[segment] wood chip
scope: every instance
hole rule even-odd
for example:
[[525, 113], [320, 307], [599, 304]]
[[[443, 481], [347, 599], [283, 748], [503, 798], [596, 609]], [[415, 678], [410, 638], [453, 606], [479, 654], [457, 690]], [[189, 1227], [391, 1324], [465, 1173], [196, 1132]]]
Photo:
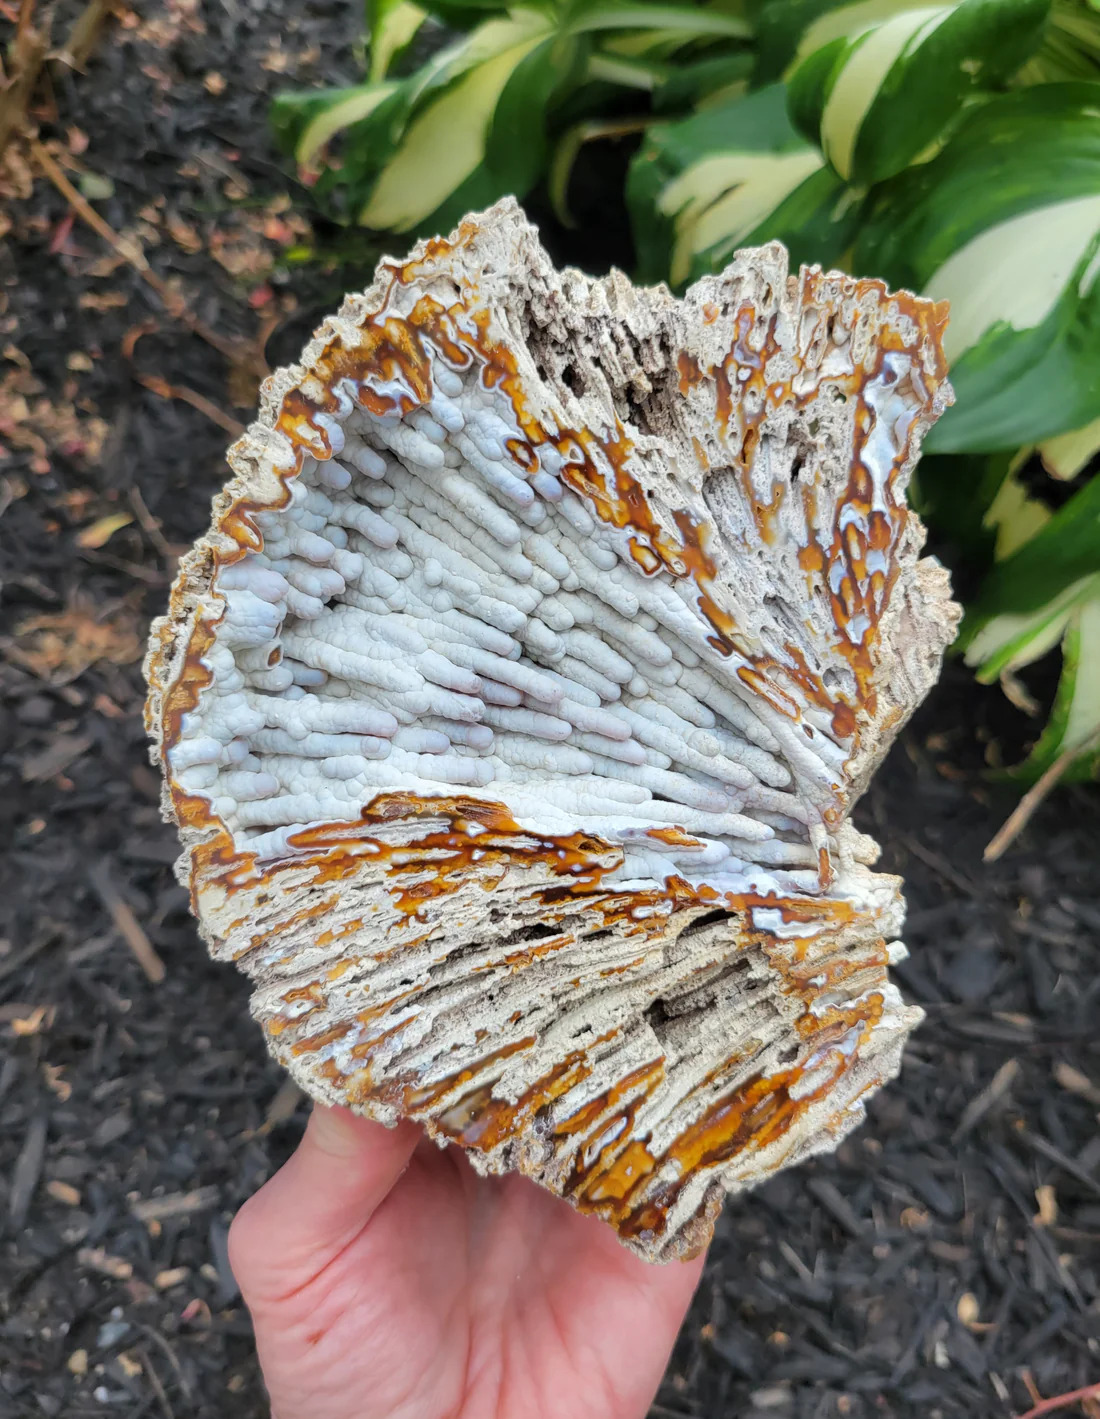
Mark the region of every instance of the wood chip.
[[131, 1211], [140, 1220], [144, 1222], [188, 1215], [208, 1209], [218, 1202], [220, 1194], [217, 1186], [207, 1186], [185, 1193], [177, 1193], [136, 1201], [131, 1204]]
[[1051, 1184], [1042, 1184], [1035, 1189], [1035, 1195], [1039, 1210], [1034, 1219], [1036, 1225], [1052, 1226], [1057, 1222], [1058, 1210], [1055, 1189]]
[[1096, 1107], [1100, 1107], [1100, 1089], [1084, 1073], [1065, 1062], [1059, 1061], [1054, 1065], [1053, 1072], [1055, 1078], [1062, 1088], [1083, 1098]]
[[79, 1205], [82, 1199], [82, 1195], [78, 1189], [70, 1184], [57, 1179], [49, 1179], [45, 1185], [45, 1190], [52, 1199], [67, 1206], [74, 1207]]
[[808, 1180], [806, 1184], [807, 1189], [827, 1212], [853, 1237], [861, 1237], [865, 1230], [864, 1224], [833, 1183], [824, 1178], [814, 1178]]
[[97, 549], [104, 546], [113, 535], [117, 531], [133, 522], [133, 516], [126, 513], [116, 513], [102, 517], [80, 531], [75, 538], [76, 545], [84, 549]]
[[133, 1267], [131, 1263], [122, 1258], [112, 1255], [102, 1248], [80, 1248], [76, 1254], [77, 1263], [90, 1270], [113, 1279], [122, 1281], [130, 1279], [133, 1273]]
[[159, 1271], [154, 1278], [155, 1288], [159, 1291], [168, 1290], [186, 1281], [191, 1274], [191, 1268], [184, 1266]]
[[961, 1323], [969, 1328], [978, 1320], [980, 1313], [979, 1302], [973, 1293], [965, 1292], [960, 1296], [956, 1308], [956, 1313]]
[[40, 782], [48, 780], [62, 772], [83, 755], [93, 744], [91, 737], [86, 735], [60, 735], [42, 750], [24, 759], [21, 770], [23, 782]]
[[33, 1195], [40, 1178], [44, 1159], [48, 1125], [47, 1115], [39, 1113], [32, 1118], [25, 1133], [24, 1141], [13, 1171], [8, 1206], [9, 1218], [13, 1229], [18, 1230], [25, 1222]]
[[965, 1109], [953, 1135], [953, 1141], [957, 1142], [970, 1132], [974, 1127], [1009, 1090], [1019, 1071], [1019, 1065], [1017, 1059], [1011, 1058], [998, 1069], [989, 1085], [976, 1096]]

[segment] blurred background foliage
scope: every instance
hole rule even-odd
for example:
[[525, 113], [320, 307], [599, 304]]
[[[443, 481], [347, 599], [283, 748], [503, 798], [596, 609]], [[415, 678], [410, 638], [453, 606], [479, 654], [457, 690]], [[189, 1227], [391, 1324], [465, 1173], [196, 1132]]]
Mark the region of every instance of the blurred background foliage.
[[[1010, 770], [1025, 781], [1056, 773], [1083, 780], [1100, 772], [1100, 0], [972, 0], [929, 6], [902, 0], [684, 0], [680, 3], [619, 0], [368, 0], [364, 82], [349, 88], [280, 95], [271, 112], [276, 133], [324, 212], [403, 251], [414, 237], [448, 231], [465, 213], [511, 193], [525, 201], [557, 256], [594, 271], [614, 262], [644, 282], [667, 281], [675, 290], [725, 265], [738, 247], [781, 239], [796, 262], [816, 262], [952, 301], [947, 347], [957, 400], [928, 439], [913, 497], [954, 568], [967, 607], [958, 647], [981, 681], [995, 682], [1042, 727], [1026, 760]], [[1060, 654], [1060, 673], [1050, 712], [1035, 699], [1020, 671]]]

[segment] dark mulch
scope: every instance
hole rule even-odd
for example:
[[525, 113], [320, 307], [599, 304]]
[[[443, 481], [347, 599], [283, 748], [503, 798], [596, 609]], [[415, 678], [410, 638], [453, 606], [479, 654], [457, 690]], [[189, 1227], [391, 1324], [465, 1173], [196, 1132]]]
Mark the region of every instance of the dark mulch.
[[[204, 529], [227, 435], [204, 412], [138, 383], [156, 375], [242, 421], [254, 394], [254, 360], [225, 358], [167, 314], [160, 299], [81, 222], [19, 147], [2, 177], [13, 226], [0, 260], [0, 550], [2, 617], [0, 978], [0, 1415], [259, 1416], [266, 1411], [247, 1324], [224, 1254], [231, 1214], [293, 1147], [303, 1116], [279, 1119], [286, 1096], [248, 1017], [244, 983], [205, 960], [171, 869], [175, 838], [159, 821], [157, 779], [147, 765], [141, 723], [140, 636], [167, 596], [171, 554]], [[897, 970], [907, 994], [929, 1012], [899, 1082], [874, 1101], [868, 1124], [833, 1157], [784, 1176], [726, 1209], [699, 1296], [682, 1335], [653, 1419], [860, 1416], [1006, 1416], [1100, 1378], [1100, 1006], [1097, 796], [1081, 788], [1059, 794], [998, 866], [984, 868], [980, 852], [1013, 801], [982, 774], [1015, 716], [956, 667], [892, 755], [861, 813], [909, 884], [911, 961]], [[313, 239], [264, 129], [265, 103], [279, 85], [352, 77], [358, 6], [180, 0], [110, 25], [83, 75], [55, 73], [36, 113], [41, 134], [116, 231], [138, 235], [156, 272], [175, 281], [200, 320], [284, 361], [340, 290], [363, 282], [374, 257], [337, 269], [298, 259]], [[166, 966], [155, 985], [124, 940], [135, 925]], [[106, 539], [103, 518], [131, 519]]]

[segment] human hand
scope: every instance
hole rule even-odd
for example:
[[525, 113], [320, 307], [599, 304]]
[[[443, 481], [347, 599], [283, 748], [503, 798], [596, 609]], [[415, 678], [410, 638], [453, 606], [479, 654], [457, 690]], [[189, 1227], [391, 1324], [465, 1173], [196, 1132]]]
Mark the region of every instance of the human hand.
[[656, 1266], [629, 1254], [607, 1224], [585, 1217], [523, 1177], [478, 1178], [458, 1148], [440, 1150], [409, 1123], [390, 1130], [340, 1109], [317, 1106], [294, 1157], [240, 1210], [229, 1235], [231, 1264], [252, 1317], [274, 1419], [590, 1419], [644, 1419], [701, 1271], [703, 1261]]

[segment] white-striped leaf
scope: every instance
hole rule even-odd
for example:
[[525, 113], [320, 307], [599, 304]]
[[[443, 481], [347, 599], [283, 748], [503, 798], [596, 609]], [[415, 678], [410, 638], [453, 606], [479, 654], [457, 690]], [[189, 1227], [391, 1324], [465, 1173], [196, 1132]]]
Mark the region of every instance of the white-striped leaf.
[[1017, 70], [1039, 42], [1051, 0], [964, 0], [951, 4], [914, 6], [830, 41], [804, 58], [789, 79], [791, 114], [802, 131], [817, 140], [839, 176], [858, 184], [870, 184], [899, 172], [946, 133], [970, 94], [993, 87]]
[[1085, 426], [1054, 437], [1043, 442], [1038, 449], [1046, 471], [1053, 477], [1061, 481], [1071, 481], [1100, 453], [1100, 416]]
[[366, 119], [387, 99], [393, 95], [397, 87], [396, 81], [383, 81], [344, 91], [342, 95], [321, 106], [305, 124], [295, 144], [295, 156], [302, 167], [310, 169], [331, 139], [338, 133]]
[[1100, 770], [1100, 644], [1100, 574], [1082, 578], [1054, 601], [1027, 616], [995, 616], [971, 641], [966, 652], [966, 662], [975, 667], [978, 680], [989, 683], [1041, 658], [1060, 644], [1062, 652], [1062, 670], [1054, 703], [1042, 735], [1025, 762], [1014, 772], [1022, 778], [1037, 778], [1065, 753], [1077, 751], [1065, 778], [1093, 778]]
[[794, 261], [835, 262], [852, 237], [859, 203], [824, 163], [818, 150], [796, 134], [786, 114], [783, 87], [778, 84], [747, 97], [706, 109], [679, 123], [655, 126], [631, 164], [628, 194], [642, 280], [669, 278], [675, 286], [726, 264], [737, 247], [775, 238], [787, 243]]
[[1021, 467], [1029, 461], [1030, 450], [1023, 450], [1010, 461], [1008, 475], [984, 511], [983, 526], [994, 535], [994, 559], [999, 561], [1011, 556], [1041, 531], [1050, 520], [1052, 514], [1049, 507], [1031, 494], [1025, 482], [1018, 476]]
[[925, 444], [934, 451], [983, 451], [1032, 445], [1093, 421], [1100, 403], [1100, 97], [1093, 84], [1046, 85], [1004, 96], [974, 111], [939, 156], [882, 186], [876, 193], [854, 251], [856, 268], [953, 302], [946, 343], [958, 400]]
[[754, 79], [758, 86], [773, 81], [791, 72], [802, 59], [833, 40], [856, 32], [913, 5], [915, 0], [754, 0], [756, 64]]
[[[1069, 632], [1079, 636], [1077, 661], [1067, 648], [1066, 661], [1076, 687], [1081, 662], [1091, 667], [1090, 677], [1100, 659], [1097, 623], [1093, 609], [1083, 615], [1083, 608], [1100, 601], [1100, 479], [1093, 478], [1047, 521], [1035, 535], [993, 567], [967, 614], [959, 639], [968, 663], [976, 668], [978, 678], [989, 683], [1032, 662], [1054, 648]], [[1058, 719], [1057, 706], [1043, 751], [1048, 761], [1072, 742], [1066, 736], [1081, 731], [1091, 711], [1079, 709]]]
[[414, 38], [427, 16], [427, 10], [410, 0], [368, 0], [369, 60], [369, 76], [374, 83], [385, 78], [394, 59]]
[[1100, 581], [1099, 577], [1092, 595], [1081, 600], [1068, 619], [1062, 643], [1062, 671], [1054, 705], [1043, 734], [1020, 772], [1024, 777], [1037, 777], [1065, 754], [1072, 753], [1074, 757], [1063, 777], [1069, 781], [1096, 778], [1100, 772], [1100, 603]]
[[[281, 96], [273, 107], [273, 119], [283, 141], [306, 167], [318, 163], [328, 143], [340, 135], [340, 163], [322, 166], [316, 190], [346, 216], [381, 230], [424, 232], [448, 226], [470, 209], [489, 204], [508, 191], [522, 196], [537, 175], [545, 105], [557, 82], [575, 67], [579, 42], [558, 38], [552, 17], [521, 7], [506, 18], [487, 20], [433, 57], [405, 81], [388, 80], [325, 93]], [[498, 107], [508, 122], [496, 123]]]
[[[470, 68], [457, 81], [422, 107], [405, 131], [398, 151], [386, 166], [358, 217], [361, 223], [374, 229], [407, 232], [420, 228], [430, 219], [446, 224], [440, 210], [458, 205], [464, 210], [478, 203], [454, 200], [483, 163], [496, 108], [519, 65], [547, 38], [547, 24], [536, 19], [532, 22], [503, 21], [487, 23], [476, 34], [485, 41], [485, 32], [499, 26], [500, 49]], [[515, 134], [517, 142], [526, 142], [527, 135]]]

